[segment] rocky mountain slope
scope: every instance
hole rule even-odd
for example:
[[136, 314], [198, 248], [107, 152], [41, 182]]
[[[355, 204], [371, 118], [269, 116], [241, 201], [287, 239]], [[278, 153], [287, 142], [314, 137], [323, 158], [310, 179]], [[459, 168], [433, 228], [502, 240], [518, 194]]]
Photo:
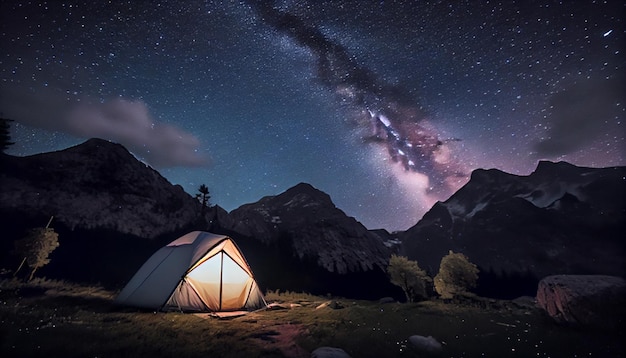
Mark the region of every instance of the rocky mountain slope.
[[24, 157], [2, 156], [0, 166], [0, 211], [18, 215], [47, 218], [54, 216], [55, 222], [62, 223], [72, 229], [105, 229], [146, 238], [153, 238], [188, 226], [199, 218], [200, 204], [180, 187], [172, 185], [156, 171], [140, 162], [121, 145], [98, 139], [91, 139], [81, 144], [61, 151], [40, 154]]
[[390, 253], [385, 240], [384, 233], [368, 231], [363, 225], [336, 207], [328, 195], [305, 183], [301, 183], [278, 195], [265, 197], [254, 203], [244, 205], [232, 211], [228, 216], [231, 226], [220, 224], [225, 233], [235, 238], [253, 268], [258, 282], [264, 288], [309, 292], [323, 295], [328, 293], [340, 296], [370, 299], [378, 299], [385, 296], [402, 296], [398, 287], [391, 285], [385, 271]]
[[538, 279], [551, 274], [602, 274], [625, 275], [626, 231], [626, 167], [603, 168], [599, 169], [579, 167], [563, 162], [556, 163], [541, 161], [533, 173], [527, 176], [512, 175], [495, 169], [474, 171], [469, 182], [446, 201], [436, 203], [420, 222], [400, 235], [406, 254], [431, 272], [436, 272], [441, 258], [451, 250], [464, 253], [485, 272], [497, 276], [526, 276]]
[[293, 250], [293, 254], [301, 259], [312, 259], [321, 267], [330, 272], [344, 273], [371, 270], [375, 268], [385, 269], [390, 253], [380, 236], [368, 230], [359, 222], [336, 207], [329, 196], [308, 184], [300, 183], [279, 195], [265, 197], [255, 203], [243, 205], [229, 214], [234, 223], [232, 230], [245, 235], [252, 236], [268, 244], [278, 241], [288, 242]]

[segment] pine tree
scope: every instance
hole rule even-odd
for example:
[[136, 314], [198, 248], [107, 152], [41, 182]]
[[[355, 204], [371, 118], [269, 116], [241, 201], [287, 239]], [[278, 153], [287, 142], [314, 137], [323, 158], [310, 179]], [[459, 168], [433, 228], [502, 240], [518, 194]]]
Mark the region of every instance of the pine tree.
[[206, 213], [206, 208], [210, 205], [209, 201], [211, 197], [209, 193], [209, 189], [208, 188], [205, 184], [201, 184], [198, 190], [199, 192], [200, 193], [196, 194], [196, 198], [201, 202], [202, 206], [202, 214]]
[[4, 118], [0, 118], [0, 152], [3, 152], [7, 150], [11, 145], [15, 144], [15, 143], [11, 141], [10, 130], [10, 122], [12, 122], [12, 120]]

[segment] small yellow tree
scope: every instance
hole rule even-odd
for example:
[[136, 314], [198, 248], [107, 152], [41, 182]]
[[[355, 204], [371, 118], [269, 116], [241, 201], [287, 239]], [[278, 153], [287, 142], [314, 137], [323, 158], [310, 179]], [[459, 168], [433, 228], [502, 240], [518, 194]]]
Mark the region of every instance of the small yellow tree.
[[28, 278], [28, 281], [32, 280], [36, 271], [50, 262], [49, 255], [59, 246], [58, 239], [58, 234], [49, 226], [52, 220], [52, 216], [45, 229], [41, 227], [28, 230], [26, 236], [21, 239], [15, 241], [15, 248], [14, 252], [18, 255], [23, 258], [20, 265], [13, 276], [15, 276], [26, 262], [31, 271]]
[[476, 265], [470, 262], [468, 258], [463, 253], [454, 253], [451, 249], [448, 255], [444, 256], [441, 261], [439, 272], [434, 278], [435, 291], [444, 299], [450, 299], [457, 295], [468, 293], [470, 289], [476, 287], [479, 271]]
[[433, 280], [421, 269], [416, 261], [412, 261], [403, 256], [394, 255], [391, 256], [387, 270], [391, 283], [400, 287], [404, 292], [408, 302], [413, 302], [417, 299], [418, 300], [424, 299], [428, 297], [426, 290], [428, 283]]

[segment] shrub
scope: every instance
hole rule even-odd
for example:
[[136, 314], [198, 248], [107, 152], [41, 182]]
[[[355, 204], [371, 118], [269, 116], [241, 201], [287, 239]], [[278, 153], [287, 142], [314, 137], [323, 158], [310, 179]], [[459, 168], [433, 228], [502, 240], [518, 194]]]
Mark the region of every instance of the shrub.
[[392, 255], [389, 261], [389, 265], [387, 269], [391, 283], [402, 288], [408, 302], [413, 302], [416, 300], [421, 300], [428, 297], [427, 291], [428, 283], [432, 283], [432, 279], [419, 267], [417, 262], [409, 259], [403, 256]]
[[36, 270], [44, 266], [50, 262], [49, 255], [59, 246], [58, 239], [58, 234], [51, 228], [47, 227], [43, 228], [41, 227], [28, 230], [27, 234], [21, 239], [15, 241], [15, 249], [14, 251], [18, 256], [23, 258], [20, 265], [14, 274], [17, 274], [25, 262], [26, 262], [31, 270], [28, 281], [32, 280]]
[[461, 253], [455, 253], [450, 250], [448, 255], [444, 256], [441, 261], [439, 272], [434, 278], [435, 291], [444, 299], [449, 299], [461, 294], [468, 294], [470, 289], [475, 288], [477, 283], [479, 270], [475, 264], [471, 263], [467, 257]]

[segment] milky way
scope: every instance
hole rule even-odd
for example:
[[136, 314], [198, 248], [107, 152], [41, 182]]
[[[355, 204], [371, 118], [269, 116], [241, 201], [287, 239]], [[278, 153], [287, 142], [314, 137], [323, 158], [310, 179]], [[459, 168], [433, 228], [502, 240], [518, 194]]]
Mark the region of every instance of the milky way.
[[361, 66], [355, 57], [350, 55], [346, 48], [326, 36], [319, 29], [308, 25], [295, 15], [275, 9], [270, 1], [252, 1], [253, 5], [257, 10], [262, 20], [288, 36], [311, 51], [316, 56], [316, 76], [321, 83], [335, 92], [342, 102], [351, 104], [360, 114], [356, 114], [356, 120], [366, 127], [366, 135], [363, 142], [383, 145], [393, 163], [399, 163], [404, 170], [424, 174], [429, 178], [428, 191], [432, 191], [440, 195], [450, 194], [450, 189], [457, 189], [454, 185], [467, 176], [459, 165], [452, 160], [446, 142], [460, 139], [440, 139], [436, 130], [421, 124], [427, 119], [427, 115], [414, 99], [401, 86], [385, 83], [370, 70]]

